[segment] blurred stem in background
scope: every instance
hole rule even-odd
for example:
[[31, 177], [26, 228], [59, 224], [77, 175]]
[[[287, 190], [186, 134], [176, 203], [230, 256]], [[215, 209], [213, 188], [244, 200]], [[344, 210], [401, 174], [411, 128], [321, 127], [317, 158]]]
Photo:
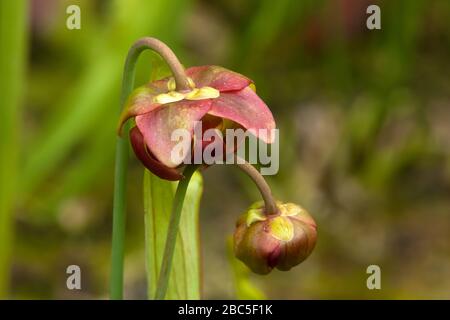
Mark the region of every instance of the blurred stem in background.
[[15, 192], [18, 181], [19, 140], [21, 109], [23, 94], [26, 52], [27, 26], [27, 0], [18, 0], [16, 1], [0, 1], [0, 8], [0, 95], [2, 103], [0, 107], [0, 176], [2, 180], [0, 184], [0, 300], [8, 297], [12, 239], [13, 235], [13, 215], [15, 203]]

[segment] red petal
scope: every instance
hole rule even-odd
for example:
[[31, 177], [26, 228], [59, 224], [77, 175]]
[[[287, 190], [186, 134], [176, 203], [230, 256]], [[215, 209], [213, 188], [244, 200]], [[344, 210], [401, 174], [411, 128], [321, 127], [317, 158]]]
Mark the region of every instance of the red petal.
[[224, 68], [219, 66], [197, 66], [186, 69], [187, 76], [191, 77], [195, 84], [197, 88], [200, 88], [206, 86], [212, 87], [222, 92], [240, 90], [246, 87], [252, 83], [252, 81], [246, 77], [240, 74]]
[[172, 160], [171, 153], [173, 149], [180, 142], [171, 140], [171, 136], [174, 130], [179, 129], [185, 129], [190, 133], [192, 139], [192, 132], [194, 128], [195, 122], [199, 120], [207, 113], [211, 106], [211, 99], [204, 99], [206, 100], [192, 101], [183, 100], [178, 102], [166, 104], [151, 112], [136, 117], [136, 124], [143, 135], [146, 145], [154, 156], [165, 165], [172, 168], [177, 166], [183, 161], [178, 159], [175, 161]]
[[[160, 106], [161, 104], [153, 102], [153, 98], [159, 94], [167, 92], [167, 80], [159, 80], [144, 86], [142, 86], [134, 90], [125, 103], [124, 110], [120, 116], [118, 128], [119, 135], [120, 134], [124, 123], [130, 118], [135, 116], [149, 112]], [[164, 91], [164, 85], [166, 88]]]
[[[267, 106], [256, 94], [253, 90], [248, 87], [237, 92], [221, 93], [220, 97], [214, 99], [211, 109], [208, 113], [209, 114], [229, 119], [239, 124], [267, 143], [273, 142], [274, 137], [271, 130], [275, 128], [275, 122], [271, 112]], [[259, 131], [259, 129], [264, 129], [267, 131]]]
[[174, 181], [179, 180], [184, 176], [175, 169], [167, 167], [153, 157], [146, 149], [143, 136], [137, 127], [133, 127], [130, 131], [130, 139], [132, 147], [137, 157], [142, 163], [146, 168], [159, 177], [163, 179]]

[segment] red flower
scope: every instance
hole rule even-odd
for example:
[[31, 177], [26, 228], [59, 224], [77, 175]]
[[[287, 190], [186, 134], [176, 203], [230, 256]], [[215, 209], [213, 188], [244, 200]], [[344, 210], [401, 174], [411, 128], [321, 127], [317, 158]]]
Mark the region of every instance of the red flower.
[[269, 109], [263, 101], [259, 98], [251, 87], [254, 82], [242, 75], [218, 66], [198, 66], [189, 68], [185, 71], [191, 84], [191, 90], [180, 92], [175, 91], [175, 81], [170, 77], [155, 81], [136, 89], [129, 98], [119, 124], [119, 132], [127, 119], [134, 117], [136, 124], [130, 131], [130, 139], [134, 152], [146, 168], [163, 179], [174, 180], [180, 180], [182, 176], [178, 169], [182, 165], [181, 161], [172, 161], [171, 152], [178, 141], [171, 141], [171, 134], [176, 129], [187, 129], [192, 135], [196, 121], [202, 121], [203, 128], [222, 127], [225, 118], [248, 130], [266, 143], [272, 143], [271, 130], [275, 128], [275, 122]]

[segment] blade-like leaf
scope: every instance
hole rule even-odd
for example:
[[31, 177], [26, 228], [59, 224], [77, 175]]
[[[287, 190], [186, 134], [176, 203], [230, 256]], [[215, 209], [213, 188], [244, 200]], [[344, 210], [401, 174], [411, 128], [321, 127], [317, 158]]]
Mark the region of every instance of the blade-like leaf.
[[19, 200], [16, 194], [18, 188], [17, 184], [20, 180], [18, 164], [20, 159], [20, 139], [19, 134], [22, 130], [21, 122], [22, 118], [22, 104], [24, 96], [25, 79], [27, 26], [27, 1], [22, 0], [18, 1], [0, 1], [0, 116], [1, 121], [0, 128], [0, 208], [0, 299], [8, 298], [10, 277], [14, 221], [13, 216], [15, 204], [15, 200]]
[[[199, 208], [203, 185], [202, 175], [197, 172], [191, 177], [183, 207], [178, 237], [175, 250], [173, 264], [166, 299], [200, 299], [200, 267], [199, 224]], [[146, 170], [144, 176], [144, 193], [146, 264], [148, 289], [148, 298], [154, 298], [158, 277], [161, 266], [172, 205], [177, 183], [160, 179]]]

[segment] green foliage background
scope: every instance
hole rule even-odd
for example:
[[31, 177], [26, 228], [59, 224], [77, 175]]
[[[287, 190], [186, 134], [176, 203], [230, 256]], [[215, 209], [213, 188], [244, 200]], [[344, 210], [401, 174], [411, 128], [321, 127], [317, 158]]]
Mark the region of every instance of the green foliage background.
[[[218, 64], [247, 75], [255, 80], [258, 92], [271, 108], [280, 129], [280, 174], [268, 178], [278, 199], [300, 203], [310, 211], [319, 224], [319, 240], [313, 255], [300, 266], [286, 273], [276, 271], [266, 277], [252, 276], [251, 280], [268, 298], [287, 299], [322, 298], [450, 298], [450, 65], [448, 61], [450, 50], [450, 2], [415, 0], [368, 1], [362, 0], [249, 0], [170, 0], [61, 0], [2, 1], [0, 6], [1, 116], [0, 173], [0, 298], [107, 298], [111, 228], [114, 146], [121, 73], [128, 48], [139, 36], [154, 36], [168, 43], [186, 66]], [[235, 298], [236, 274], [247, 273], [229, 262], [226, 241], [239, 214], [258, 198], [256, 190], [239, 171], [225, 166], [216, 166], [204, 171], [204, 192], [201, 208], [203, 298]], [[132, 157], [129, 193], [125, 273], [127, 298], [146, 298], [142, 189], [143, 173], [141, 165]], [[155, 69], [163, 76], [167, 71], [155, 55], [145, 52], [138, 66], [137, 85], [145, 83]], [[65, 268], [71, 264], [79, 264], [82, 270], [82, 291], [67, 291]], [[369, 31], [365, 26], [366, 7], [373, 2], [381, 6], [382, 30]], [[382, 291], [369, 291], [366, 287], [366, 267], [372, 264], [380, 265], [382, 272]], [[77, 3], [81, 8], [82, 30], [67, 30], [65, 7]]]

